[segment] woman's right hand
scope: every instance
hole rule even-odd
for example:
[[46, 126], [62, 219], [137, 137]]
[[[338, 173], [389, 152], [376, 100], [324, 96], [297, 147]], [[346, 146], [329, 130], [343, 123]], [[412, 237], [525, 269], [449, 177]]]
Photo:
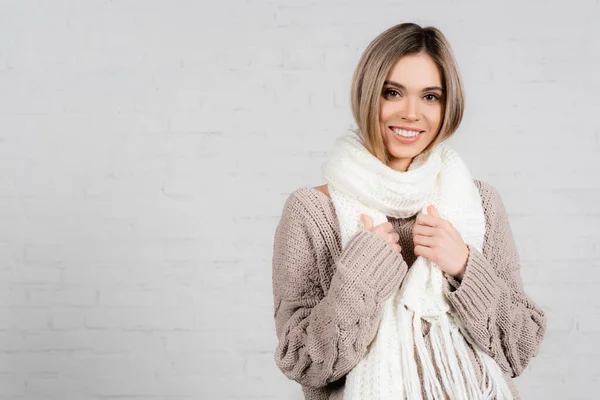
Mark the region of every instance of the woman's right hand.
[[399, 235], [393, 228], [392, 224], [388, 221], [377, 226], [373, 228], [373, 223], [372, 218], [365, 214], [361, 214], [360, 218], [365, 230], [375, 233], [379, 236], [393, 248], [396, 252], [401, 253], [401, 247], [398, 242], [399, 242]]

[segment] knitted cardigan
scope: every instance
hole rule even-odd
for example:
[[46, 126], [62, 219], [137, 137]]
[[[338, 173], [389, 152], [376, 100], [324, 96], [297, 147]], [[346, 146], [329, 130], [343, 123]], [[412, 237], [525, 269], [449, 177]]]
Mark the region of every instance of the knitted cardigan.
[[[415, 259], [412, 232], [416, 216], [408, 218], [387, 217], [400, 236], [401, 254], [396, 253], [383, 239], [369, 231], [358, 231], [342, 250], [339, 227], [332, 200], [317, 189], [307, 186], [295, 190], [286, 200], [280, 220], [275, 232], [272, 263], [272, 276], [275, 326], [278, 342], [275, 352], [275, 363], [288, 378], [300, 383], [306, 400], [342, 400], [346, 374], [358, 363], [376, 334], [385, 302], [398, 288]], [[524, 291], [520, 273], [519, 257], [502, 199], [496, 189], [486, 182], [474, 180], [481, 195], [486, 221], [486, 231], [482, 252], [470, 246], [466, 269], [461, 281], [445, 274], [444, 293], [461, 318], [468, 332], [481, 348], [499, 364], [515, 398], [520, 398], [512, 378], [519, 376], [532, 358], [537, 355], [546, 329], [546, 315]], [[430, 343], [427, 339], [429, 324], [423, 320], [423, 336], [430, 352]], [[468, 348], [474, 365], [479, 365], [470, 344]]]

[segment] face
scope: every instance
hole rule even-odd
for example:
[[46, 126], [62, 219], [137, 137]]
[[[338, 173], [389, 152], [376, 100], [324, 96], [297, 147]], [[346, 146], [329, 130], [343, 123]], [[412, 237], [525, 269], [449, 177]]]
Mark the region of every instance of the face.
[[[385, 145], [390, 157], [389, 166], [398, 171], [406, 171], [414, 157], [423, 151], [435, 139], [440, 127], [444, 110], [444, 102], [441, 75], [436, 65], [429, 55], [423, 54], [403, 56], [394, 64], [386, 78], [380, 99], [380, 106], [379, 123]], [[402, 128], [398, 134], [392, 128]]]

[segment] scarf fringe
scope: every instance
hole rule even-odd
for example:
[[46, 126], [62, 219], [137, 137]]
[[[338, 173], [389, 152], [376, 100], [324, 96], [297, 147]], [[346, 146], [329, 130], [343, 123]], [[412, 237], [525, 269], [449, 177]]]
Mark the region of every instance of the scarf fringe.
[[[421, 400], [435, 400], [450, 398], [452, 400], [512, 400], [513, 396], [497, 363], [488, 355], [476, 346], [472, 346], [481, 367], [481, 378], [478, 380], [467, 346], [467, 340], [472, 340], [457, 317], [445, 314], [431, 322], [429, 336], [433, 352], [429, 352], [422, 334], [422, 318], [404, 305], [391, 299], [385, 304], [383, 317], [394, 323], [380, 325], [380, 331], [359, 363], [349, 374], [353, 375], [352, 380], [361, 384], [345, 388], [344, 399], [357, 400], [396, 400], [400, 399]], [[398, 372], [399, 370], [403, 380], [392, 379]], [[401, 357], [384, 357], [385, 354], [399, 354]], [[417, 356], [421, 367], [421, 377], [417, 365]]]

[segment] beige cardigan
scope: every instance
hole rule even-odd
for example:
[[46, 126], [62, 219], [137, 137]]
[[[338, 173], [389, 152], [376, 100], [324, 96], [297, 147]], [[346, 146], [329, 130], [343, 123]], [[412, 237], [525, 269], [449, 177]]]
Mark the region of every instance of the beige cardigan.
[[[331, 198], [312, 187], [303, 187], [294, 191], [287, 199], [275, 233], [272, 267], [274, 314], [278, 343], [275, 353], [275, 363], [285, 375], [301, 384], [306, 400], [343, 399], [345, 376], [359, 361], [376, 335], [385, 302], [398, 288], [415, 259], [412, 233], [415, 217], [404, 219], [387, 217], [400, 236], [401, 254], [396, 253], [383, 239], [371, 232], [359, 230], [342, 250], [338, 222]], [[524, 291], [520, 275], [519, 258], [505, 209], [499, 193], [489, 183], [473, 180], [480, 191], [486, 219], [486, 232], [482, 252], [470, 246], [470, 253], [462, 282], [445, 274], [444, 293], [463, 321], [470, 334], [482, 349], [499, 363], [516, 400], [520, 397], [511, 378], [520, 375], [531, 359], [537, 354], [546, 329], [546, 315]], [[423, 336], [431, 352], [427, 337], [429, 325], [423, 320]], [[469, 346], [471, 358], [477, 365], [473, 349]]]

